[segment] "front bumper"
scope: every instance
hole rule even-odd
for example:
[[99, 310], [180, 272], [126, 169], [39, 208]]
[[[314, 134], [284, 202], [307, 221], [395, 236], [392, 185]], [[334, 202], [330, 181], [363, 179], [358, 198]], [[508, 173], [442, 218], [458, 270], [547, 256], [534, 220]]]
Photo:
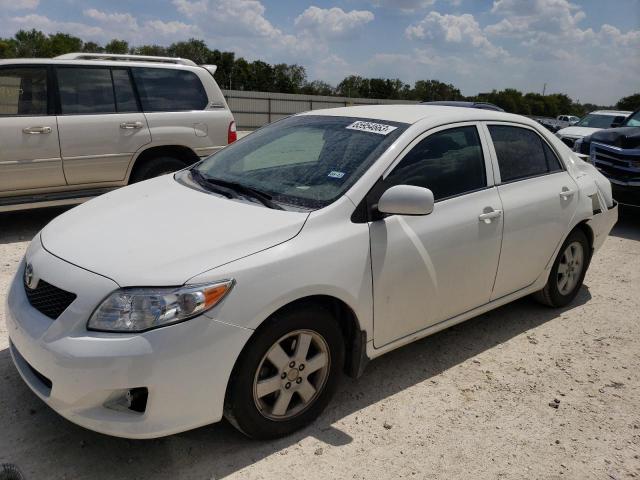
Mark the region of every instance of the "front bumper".
[[[252, 332], [203, 316], [175, 325], [139, 334], [115, 334], [86, 331], [85, 324], [93, 309], [117, 285], [108, 279], [70, 264], [50, 254], [40, 246], [27, 253], [35, 272], [48, 282], [77, 294], [77, 299], [54, 321], [29, 305], [22, 279], [24, 260], [11, 285], [7, 299], [6, 318], [12, 358], [20, 374], [29, 387], [54, 410], [74, 423], [105, 434], [129, 438], [150, 438], [168, 435], [218, 421], [222, 418], [225, 390], [235, 361]], [[105, 407], [120, 392], [140, 387], [148, 388], [148, 399], [145, 412]]]

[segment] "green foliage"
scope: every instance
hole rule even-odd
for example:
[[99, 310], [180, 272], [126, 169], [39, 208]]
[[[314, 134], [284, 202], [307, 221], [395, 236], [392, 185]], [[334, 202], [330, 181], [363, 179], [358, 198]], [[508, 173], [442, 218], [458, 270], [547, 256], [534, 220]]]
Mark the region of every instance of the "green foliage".
[[[209, 49], [203, 40], [193, 38], [171, 44], [167, 47], [159, 45], [143, 45], [130, 47], [127, 41], [115, 39], [103, 46], [93, 41], [84, 42], [80, 38], [61, 32], [47, 35], [40, 31], [33, 29], [28, 31], [20, 30], [11, 38], [0, 38], [0, 58], [39, 57], [51, 57], [72, 52], [106, 53], [121, 54], [131, 53], [141, 55], [182, 57], [200, 64], [212, 64], [217, 66], [215, 77], [221, 88], [243, 90], [289, 93], [301, 93], [313, 95], [337, 95], [349, 97], [427, 101], [457, 100], [484, 101], [496, 104], [509, 112], [527, 115], [554, 117], [561, 114], [571, 114], [581, 116], [588, 112], [602, 107], [591, 104], [581, 104], [574, 102], [565, 94], [542, 95], [538, 93], [524, 93], [512, 88], [466, 97], [454, 85], [433, 79], [418, 80], [412, 87], [398, 79], [370, 78], [354, 75], [347, 76], [336, 87], [319, 80], [308, 82], [305, 67], [295, 64], [291, 65], [282, 63], [273, 65], [259, 60], [249, 62], [243, 58], [236, 58], [235, 53]], [[621, 99], [617, 104], [618, 109], [634, 110], [640, 106], [640, 92]]]
[[129, 46], [127, 41], [115, 39], [113, 39], [105, 45], [105, 52], [115, 54], [125, 54], [129, 53]]
[[626, 97], [621, 98], [616, 104], [616, 108], [622, 110], [627, 110], [632, 111], [640, 108], [640, 93], [636, 93]]

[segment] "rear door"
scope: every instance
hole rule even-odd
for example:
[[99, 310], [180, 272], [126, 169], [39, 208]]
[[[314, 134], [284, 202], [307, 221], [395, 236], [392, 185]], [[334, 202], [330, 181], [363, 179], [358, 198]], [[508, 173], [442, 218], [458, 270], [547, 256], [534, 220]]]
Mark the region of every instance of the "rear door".
[[48, 79], [48, 69], [47, 65], [35, 66], [15, 65], [0, 67], [0, 193], [65, 185], [58, 139], [58, 129], [50, 98], [50, 83]]
[[65, 175], [69, 184], [83, 184], [124, 181], [127, 171], [134, 154], [144, 145], [151, 142], [151, 137], [145, 116], [140, 109], [128, 68], [114, 67], [86, 66], [62, 66], [56, 68], [56, 77], [59, 94], [59, 109], [58, 122], [60, 134], [60, 143]]
[[[142, 107], [152, 132], [154, 144], [184, 145], [190, 148], [199, 156], [208, 155], [227, 145], [229, 126], [233, 118], [229, 110], [225, 108], [223, 96], [219, 101], [213, 98], [214, 92], [208, 93], [199, 76], [193, 71], [183, 68], [173, 68], [167, 66], [162, 68], [154, 67], [132, 67], [132, 72], [140, 98]], [[200, 69], [202, 74], [211, 75], [203, 69]]]
[[504, 227], [499, 265], [492, 296], [493, 300], [525, 288], [533, 283], [542, 273], [565, 235], [577, 208], [578, 186], [564, 168], [552, 147], [533, 128], [517, 124], [492, 123], [485, 125], [491, 138], [497, 186], [504, 210]]

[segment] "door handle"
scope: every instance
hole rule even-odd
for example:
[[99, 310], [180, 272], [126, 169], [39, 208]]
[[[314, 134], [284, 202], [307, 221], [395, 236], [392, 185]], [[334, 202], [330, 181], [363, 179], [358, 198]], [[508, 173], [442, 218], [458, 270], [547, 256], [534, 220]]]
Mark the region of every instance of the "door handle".
[[502, 210], [493, 210], [479, 215], [479, 221], [489, 224], [491, 223], [493, 219], [500, 217], [502, 214]]
[[120, 123], [120, 128], [123, 129], [139, 129], [143, 127], [143, 126], [142, 122], [137, 121], [135, 122], [126, 122]]
[[559, 195], [562, 200], [567, 200], [575, 194], [577, 192], [574, 190], [570, 190], [569, 188], [565, 187], [563, 187], [562, 190]]
[[52, 132], [52, 128], [48, 126], [40, 126], [36, 127], [26, 127], [22, 130], [24, 134], [36, 135], [39, 134], [49, 134]]

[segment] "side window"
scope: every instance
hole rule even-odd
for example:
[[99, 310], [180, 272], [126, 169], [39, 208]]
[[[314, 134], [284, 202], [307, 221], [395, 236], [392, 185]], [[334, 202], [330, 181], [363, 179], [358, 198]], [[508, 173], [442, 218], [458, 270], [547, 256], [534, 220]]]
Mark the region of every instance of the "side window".
[[481, 189], [487, 186], [485, 164], [481, 144], [476, 127], [468, 126], [442, 131], [429, 136], [417, 144], [401, 161], [387, 177], [383, 182], [388, 186], [400, 184], [416, 185], [428, 188], [433, 192], [435, 200], [446, 198]]
[[47, 69], [44, 67], [25, 67], [23, 68], [7, 68], [0, 69], [0, 115], [6, 116], [25, 115], [47, 115]]
[[133, 68], [132, 72], [141, 99], [142, 107], [145, 112], [180, 111], [201, 110], [205, 108], [208, 102], [208, 98], [201, 82], [197, 75], [190, 71], [164, 68]]
[[138, 112], [139, 110], [130, 76], [128, 70], [124, 69], [112, 69], [112, 75], [116, 101], [117, 111], [121, 113], [134, 112]]
[[489, 129], [495, 149], [498, 161], [502, 183], [513, 181], [543, 174], [561, 169], [557, 158], [538, 134], [531, 130], [513, 126], [489, 125]]
[[110, 69], [106, 68], [95, 68], [57, 67], [57, 74], [58, 86], [60, 94], [61, 114], [87, 114], [110, 113], [116, 112], [114, 93]]

